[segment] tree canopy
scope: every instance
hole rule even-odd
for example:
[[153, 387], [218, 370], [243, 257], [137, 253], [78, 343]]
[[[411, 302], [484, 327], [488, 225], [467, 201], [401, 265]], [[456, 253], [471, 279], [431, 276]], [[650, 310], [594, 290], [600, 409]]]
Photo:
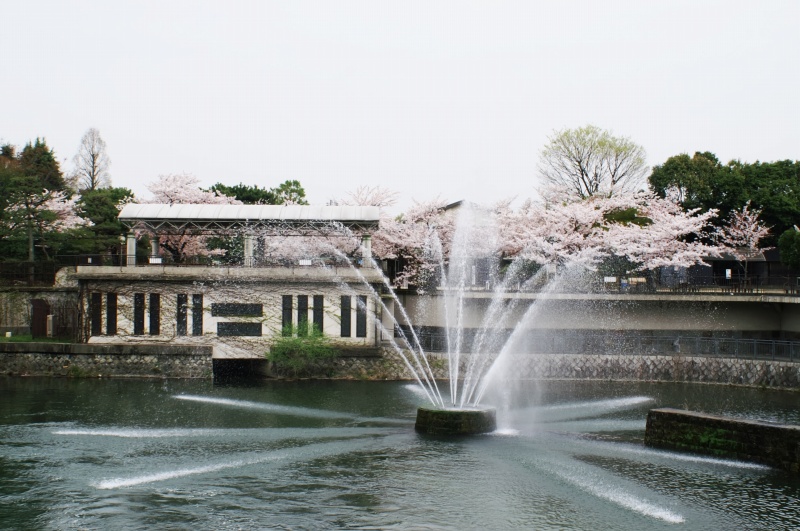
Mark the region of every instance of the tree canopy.
[[696, 152], [692, 157], [682, 154], [671, 157], [663, 164], [654, 167], [649, 179], [652, 188], [659, 196], [674, 198], [687, 211], [695, 209], [705, 212], [716, 208], [718, 215], [713, 222], [718, 226], [733, 213], [739, 211], [750, 201], [753, 208], [761, 211], [760, 219], [765, 225], [773, 227], [771, 235], [764, 242], [774, 246], [777, 237], [800, 219], [800, 161], [757, 162], [750, 164], [734, 160], [723, 166], [712, 152]]
[[276, 187], [267, 189], [254, 185], [246, 185], [241, 183], [232, 186], [216, 183], [208, 191], [218, 194], [233, 198], [244, 204], [257, 204], [270, 205], [293, 204], [307, 204], [305, 197], [305, 191], [299, 181], [295, 180], [287, 180]]
[[82, 138], [77, 152], [74, 158], [75, 172], [79, 189], [92, 191], [112, 185], [109, 170], [111, 162], [106, 150], [106, 144], [97, 129], [89, 128]]
[[646, 154], [643, 148], [627, 138], [614, 136], [609, 132], [590, 125], [582, 128], [557, 131], [549, 138], [547, 144], [540, 153], [539, 171], [546, 184], [558, 192], [574, 198], [583, 199], [597, 195], [611, 196], [620, 193], [641, 191], [645, 185], [646, 165]]

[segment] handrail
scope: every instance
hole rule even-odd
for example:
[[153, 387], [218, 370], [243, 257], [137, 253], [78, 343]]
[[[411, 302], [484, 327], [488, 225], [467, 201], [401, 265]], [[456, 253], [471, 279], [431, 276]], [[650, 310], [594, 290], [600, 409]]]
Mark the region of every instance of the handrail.
[[[532, 351], [536, 354], [609, 354], [632, 355], [656, 355], [733, 358], [738, 359], [800, 362], [800, 341], [738, 338], [711, 338], [695, 336], [642, 336], [631, 333], [621, 337], [615, 336], [612, 342], [607, 335], [600, 333], [567, 333], [537, 334], [531, 336]], [[424, 349], [430, 352], [446, 352], [447, 348], [446, 332], [420, 331], [417, 334]], [[402, 337], [397, 332], [395, 337]]]

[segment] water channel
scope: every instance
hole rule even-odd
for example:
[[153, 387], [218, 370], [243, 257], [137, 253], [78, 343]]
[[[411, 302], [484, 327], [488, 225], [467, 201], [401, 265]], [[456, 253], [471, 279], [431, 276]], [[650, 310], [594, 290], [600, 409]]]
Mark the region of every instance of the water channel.
[[642, 445], [646, 414], [652, 407], [678, 407], [712, 413], [800, 424], [797, 392], [689, 384], [658, 384], [575, 381], [529, 382], [494, 434], [458, 439], [436, 439], [413, 432], [417, 407], [426, 403], [417, 386], [402, 382], [276, 381], [223, 385], [209, 381], [94, 379], [0, 378], [0, 528], [9, 530], [136, 529], [666, 529], [797, 529], [800, 525], [800, 477], [754, 464], [649, 449]]

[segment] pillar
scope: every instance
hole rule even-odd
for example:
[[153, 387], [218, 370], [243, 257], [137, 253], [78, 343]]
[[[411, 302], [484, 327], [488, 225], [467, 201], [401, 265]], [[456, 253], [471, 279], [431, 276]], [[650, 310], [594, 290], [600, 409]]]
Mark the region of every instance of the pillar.
[[253, 236], [250, 234], [244, 234], [244, 267], [253, 267], [253, 257], [254, 245]]
[[129, 267], [134, 267], [136, 264], [136, 238], [134, 232], [129, 232], [126, 237], [126, 252], [127, 258], [126, 265]]
[[371, 239], [371, 235], [365, 233], [362, 237], [361, 247], [362, 263], [362, 267], [372, 267], [372, 258]]
[[157, 236], [154, 235], [150, 241], [151, 245], [151, 250], [149, 260], [149, 264], [160, 264], [161, 262], [159, 241]]

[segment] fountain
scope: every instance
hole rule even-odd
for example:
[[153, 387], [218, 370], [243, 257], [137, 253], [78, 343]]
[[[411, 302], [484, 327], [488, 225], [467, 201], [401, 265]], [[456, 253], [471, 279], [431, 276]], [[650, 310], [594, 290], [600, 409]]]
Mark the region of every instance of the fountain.
[[[476, 260], [487, 259], [485, 263], [495, 263], [491, 259], [497, 251], [497, 227], [485, 211], [465, 205], [459, 214], [447, 265], [445, 265], [445, 252], [435, 230], [430, 231], [425, 251], [432, 262], [438, 262], [439, 283], [435, 290], [440, 291], [447, 335], [447, 361], [450, 393], [448, 403], [444, 399], [415, 329], [398, 327], [404, 344], [412, 356], [406, 362], [432, 403], [432, 407], [419, 407], [415, 427], [418, 432], [436, 435], [471, 435], [492, 432], [497, 428], [496, 407], [481, 405], [496, 363], [518, 338], [516, 331], [523, 328], [517, 322], [511, 335], [506, 327], [512, 314], [517, 310], [519, 298], [507, 298], [507, 292], [522, 265], [521, 260], [512, 263], [501, 280], [495, 284], [487, 310], [481, 317], [477, 332], [471, 342], [466, 339], [467, 315], [466, 300], [470, 284], [474, 283]], [[403, 314], [406, 322], [410, 321], [388, 282], [386, 286]], [[529, 283], [539, 281], [539, 275], [524, 281]], [[490, 276], [499, 280], [499, 272], [495, 269]], [[530, 307], [522, 321], [529, 319]]]
[[[799, 484], [784, 474], [761, 464], [652, 449], [641, 444], [649, 408], [677, 404], [722, 415], [763, 416], [785, 423], [800, 423], [794, 394], [771, 390], [669, 383], [589, 381], [520, 381], [513, 391], [506, 376], [510, 354], [526, 351], [524, 325], [543, 308], [535, 303], [524, 309], [524, 297], [505, 297], [507, 285], [497, 284], [477, 320], [468, 303], [475, 235], [487, 243], [492, 229], [479, 221], [457, 232], [447, 274], [437, 283], [439, 310], [447, 319], [449, 392], [438, 387], [432, 365], [414, 330], [405, 329], [395, 346], [418, 382], [264, 380], [244, 386], [216, 385], [208, 380], [0, 378], [0, 387], [10, 399], [0, 401], [0, 436], [8, 449], [0, 460], [0, 495], [10, 503], [0, 504], [0, 527], [65, 529], [86, 528], [306, 528], [671, 529], [684, 522], [688, 528], [791, 529], [800, 518]], [[411, 429], [416, 411], [416, 429], [426, 434], [487, 433], [480, 437], [420, 437]], [[505, 274], [506, 282], [516, 282], [514, 271], [525, 264], [513, 263]], [[439, 244], [432, 238], [429, 252], [441, 259]], [[483, 409], [484, 419], [469, 416]]]

